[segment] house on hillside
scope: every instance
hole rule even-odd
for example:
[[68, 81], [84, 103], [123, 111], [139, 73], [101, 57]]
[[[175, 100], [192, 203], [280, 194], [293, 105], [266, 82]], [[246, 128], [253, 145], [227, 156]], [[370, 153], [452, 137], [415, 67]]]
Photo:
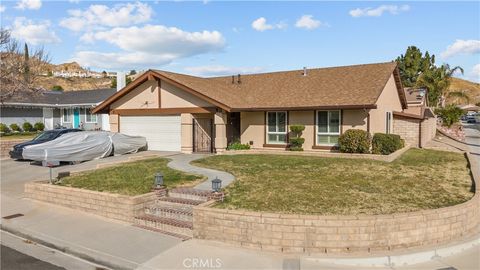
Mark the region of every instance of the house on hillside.
[[284, 149], [288, 148], [289, 126], [299, 124], [306, 126], [302, 136], [306, 140], [303, 146], [305, 150], [329, 150], [337, 148], [339, 136], [348, 129], [361, 129], [372, 133], [401, 133], [399, 125], [396, 130], [394, 123], [397, 113], [404, 113], [408, 108], [408, 103], [402, 87], [398, 70], [395, 62], [299, 70], [256, 74], [204, 78], [158, 70], [149, 70], [96, 107], [92, 112], [110, 114], [110, 130], [132, 135], [139, 135], [147, 138], [149, 149], [155, 150], [191, 152], [220, 152], [225, 150], [227, 145], [235, 141], [250, 145], [254, 149]]
[[110, 127], [108, 119], [108, 115], [96, 114], [92, 113], [92, 109], [107, 98], [115, 93], [117, 89], [98, 89], [96, 90], [68, 91], [67, 92], [53, 91], [49, 91], [36, 95], [17, 97], [13, 97], [0, 104], [0, 122], [9, 125], [15, 123], [21, 126], [25, 122], [30, 122], [32, 125], [37, 122], [41, 122], [45, 124], [45, 129], [52, 129], [56, 127], [78, 128], [82, 128], [86, 130], [109, 130]]

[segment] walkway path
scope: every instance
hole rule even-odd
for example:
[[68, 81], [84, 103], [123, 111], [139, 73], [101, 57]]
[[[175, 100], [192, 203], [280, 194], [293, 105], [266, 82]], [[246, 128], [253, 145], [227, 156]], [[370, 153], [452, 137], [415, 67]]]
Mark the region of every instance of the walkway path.
[[172, 161], [167, 164], [170, 168], [186, 172], [207, 176], [208, 180], [201, 183], [194, 187], [197, 189], [206, 190], [211, 190], [211, 180], [215, 179], [216, 177], [222, 180], [222, 187], [225, 187], [232, 183], [236, 178], [231, 174], [226, 172], [210, 169], [198, 167], [190, 164], [190, 162], [196, 160], [211, 156], [210, 154], [180, 154], [176, 155], [168, 156]]

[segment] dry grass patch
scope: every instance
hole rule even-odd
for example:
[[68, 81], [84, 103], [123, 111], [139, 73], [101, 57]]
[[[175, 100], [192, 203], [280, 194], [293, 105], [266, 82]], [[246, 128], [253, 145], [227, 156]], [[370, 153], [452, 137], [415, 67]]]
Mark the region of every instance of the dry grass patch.
[[288, 213], [319, 214], [386, 214], [398, 212], [405, 212], [450, 206], [467, 201], [473, 196], [472, 181], [467, 161], [463, 154], [429, 150], [412, 149], [392, 163], [371, 160], [315, 157], [268, 155], [251, 155], [215, 156], [193, 162], [197, 165], [227, 171], [233, 174], [238, 179], [226, 189], [227, 195], [225, 202], [216, 205], [222, 208], [255, 210]]

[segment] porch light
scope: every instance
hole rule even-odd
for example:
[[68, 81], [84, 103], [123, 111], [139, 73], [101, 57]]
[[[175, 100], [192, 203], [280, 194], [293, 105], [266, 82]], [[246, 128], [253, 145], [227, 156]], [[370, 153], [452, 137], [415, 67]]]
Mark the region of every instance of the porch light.
[[219, 192], [221, 190], [222, 180], [221, 180], [216, 177], [216, 178], [211, 181], [212, 183], [212, 190], [215, 192]]
[[161, 172], [157, 172], [155, 175], [155, 187], [159, 188], [164, 185], [164, 183], [163, 174]]

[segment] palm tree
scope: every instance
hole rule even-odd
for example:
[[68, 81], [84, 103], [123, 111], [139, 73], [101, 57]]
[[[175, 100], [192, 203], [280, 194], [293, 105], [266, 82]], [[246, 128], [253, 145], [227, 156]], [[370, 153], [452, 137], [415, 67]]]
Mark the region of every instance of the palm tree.
[[429, 104], [433, 104], [437, 107], [444, 107], [448, 89], [451, 83], [451, 78], [455, 72], [460, 71], [462, 75], [465, 70], [459, 66], [452, 68], [447, 64], [443, 64], [442, 66], [438, 67], [434, 67], [420, 75], [419, 79], [417, 80], [416, 87], [424, 87], [428, 89]]

